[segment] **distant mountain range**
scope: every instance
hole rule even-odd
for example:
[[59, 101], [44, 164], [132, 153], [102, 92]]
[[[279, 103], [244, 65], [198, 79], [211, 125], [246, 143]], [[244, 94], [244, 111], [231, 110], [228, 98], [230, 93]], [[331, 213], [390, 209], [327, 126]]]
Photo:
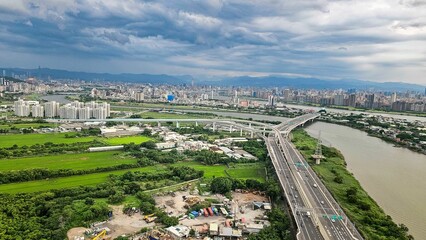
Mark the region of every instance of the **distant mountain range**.
[[366, 89], [364, 90], [371, 89], [386, 91], [397, 91], [401, 92], [406, 91], [415, 91], [424, 92], [426, 86], [415, 84], [396, 82], [383, 82], [383, 83], [368, 81], [347, 79], [333, 80], [327, 80], [315, 78], [294, 78], [279, 76], [255, 77], [243, 76], [224, 79], [216, 84], [235, 86], [244, 86], [263, 87], [267, 86], [272, 87], [277, 87], [305, 89]]
[[131, 82], [136, 83], [165, 84], [189, 84], [193, 81], [197, 84], [220, 86], [238, 86], [261, 87], [277, 87], [307, 89], [372, 89], [386, 91], [397, 91], [401, 92], [408, 91], [413, 91], [424, 92], [426, 86], [399, 82], [388, 82], [380, 83], [376, 82], [351, 79], [331, 80], [327, 80], [315, 78], [294, 78], [282, 76], [252, 77], [248, 76], [221, 78], [214, 80], [208, 80], [196, 79], [192, 76], [188, 75], [173, 75], [135, 74], [126, 73], [118, 74], [79, 72], [46, 68], [32, 69], [10, 68], [0, 68], [0, 71], [6, 70], [7, 75], [15, 74], [32, 76], [43, 79], [69, 79], [93, 81], [94, 80]]
[[41, 79], [47, 79], [49, 78], [58, 80], [65, 79], [83, 80], [90, 81], [100, 80], [101, 81], [112, 81], [135, 82], [157, 84], [175, 84], [190, 83], [193, 78], [190, 76], [176, 76], [161, 74], [162, 75], [144, 74], [136, 74], [124, 73], [120, 74], [100, 73], [79, 72], [73, 71], [62, 70], [45, 68], [33, 69], [11, 68], [0, 68], [0, 73], [4, 70], [6, 70], [6, 75], [14, 74], [19, 75], [25, 75], [35, 77]]

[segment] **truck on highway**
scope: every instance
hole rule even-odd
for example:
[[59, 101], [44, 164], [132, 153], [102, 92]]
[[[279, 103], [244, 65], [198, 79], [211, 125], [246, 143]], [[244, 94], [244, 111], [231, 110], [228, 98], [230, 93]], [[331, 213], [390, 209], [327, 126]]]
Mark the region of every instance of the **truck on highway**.
[[306, 216], [309, 217], [311, 216], [309, 215], [311, 215], [309, 211], [307, 213], [306, 211]]
[[313, 187], [317, 188], [319, 186], [315, 183], [314, 182]]

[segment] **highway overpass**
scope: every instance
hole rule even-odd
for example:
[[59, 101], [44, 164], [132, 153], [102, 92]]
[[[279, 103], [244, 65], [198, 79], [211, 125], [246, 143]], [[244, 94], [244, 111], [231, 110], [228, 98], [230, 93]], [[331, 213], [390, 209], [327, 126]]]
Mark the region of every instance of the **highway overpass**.
[[271, 124], [254, 121], [239, 119], [212, 118], [186, 119], [159, 119], [137, 118], [108, 118], [106, 119], [46, 119], [44, 120], [50, 123], [62, 123], [85, 122], [121, 122], [123, 123], [127, 122], [150, 123], [154, 122], [159, 124], [164, 123], [169, 123], [171, 122], [176, 124], [176, 127], [180, 127], [180, 123], [194, 123], [198, 126], [198, 123], [211, 124], [214, 131], [219, 126], [228, 126], [230, 131], [237, 131], [237, 130], [250, 132], [252, 134], [265, 134], [274, 132], [273, 127]]

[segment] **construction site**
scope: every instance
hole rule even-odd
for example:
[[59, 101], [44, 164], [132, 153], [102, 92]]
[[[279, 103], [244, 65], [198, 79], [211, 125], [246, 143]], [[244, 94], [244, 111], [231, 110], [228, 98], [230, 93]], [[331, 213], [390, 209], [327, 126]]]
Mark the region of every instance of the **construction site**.
[[[169, 192], [157, 193], [154, 198], [158, 207], [171, 216], [177, 217], [180, 220], [178, 225], [166, 228], [157, 222], [155, 214], [145, 215], [137, 209], [131, 209], [130, 212], [123, 213], [123, 206], [111, 206], [112, 210], [112, 216], [108, 221], [95, 223], [89, 228], [73, 228], [68, 233], [68, 240], [86, 240], [90, 239], [97, 240], [114, 239], [121, 236], [131, 239], [138, 240], [198, 239], [212, 239], [216, 240], [229, 239], [243, 239], [249, 234], [258, 232], [265, 227], [269, 225], [266, 214], [271, 208], [271, 204], [263, 192], [250, 192], [243, 190], [236, 190], [232, 195], [232, 200], [220, 194], [202, 196], [189, 191]], [[141, 234], [141, 229], [145, 230]]]

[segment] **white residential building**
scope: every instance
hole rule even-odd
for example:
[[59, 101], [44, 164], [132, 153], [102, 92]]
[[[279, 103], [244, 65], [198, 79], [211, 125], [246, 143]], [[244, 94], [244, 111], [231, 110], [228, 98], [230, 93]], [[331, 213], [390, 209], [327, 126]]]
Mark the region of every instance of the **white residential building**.
[[135, 94], [135, 100], [138, 101], [143, 101], [144, 99], [144, 93], [143, 92], [139, 92]]
[[48, 118], [53, 118], [57, 116], [59, 116], [59, 103], [54, 101], [50, 101], [52, 102], [46, 102], [44, 105], [45, 117]]
[[21, 99], [18, 99], [20, 100], [14, 102], [14, 111], [15, 115], [23, 117], [29, 116], [31, 112], [31, 106], [33, 105], [37, 105], [40, 103], [37, 101], [25, 101]]
[[98, 119], [105, 119], [107, 117], [106, 110], [107, 109], [101, 108], [96, 108], [94, 109], [93, 110], [93, 118]]
[[25, 101], [21, 99], [14, 102], [14, 109], [15, 115], [20, 116], [29, 116], [31, 112], [34, 117], [42, 117], [51, 118], [59, 116], [60, 118], [67, 119], [89, 119], [93, 118], [98, 119], [105, 119], [110, 116], [110, 104], [105, 102], [99, 103], [93, 101], [86, 103], [75, 101], [71, 103], [66, 104], [60, 107], [59, 103], [55, 102], [56, 101], [46, 102], [43, 106], [39, 105], [39, 101]]
[[78, 119], [90, 119], [92, 115], [92, 109], [89, 107], [85, 107], [83, 108], [79, 108], [78, 111]]
[[40, 117], [40, 118], [44, 117], [44, 107], [40, 105], [33, 105], [31, 109], [32, 117]]

